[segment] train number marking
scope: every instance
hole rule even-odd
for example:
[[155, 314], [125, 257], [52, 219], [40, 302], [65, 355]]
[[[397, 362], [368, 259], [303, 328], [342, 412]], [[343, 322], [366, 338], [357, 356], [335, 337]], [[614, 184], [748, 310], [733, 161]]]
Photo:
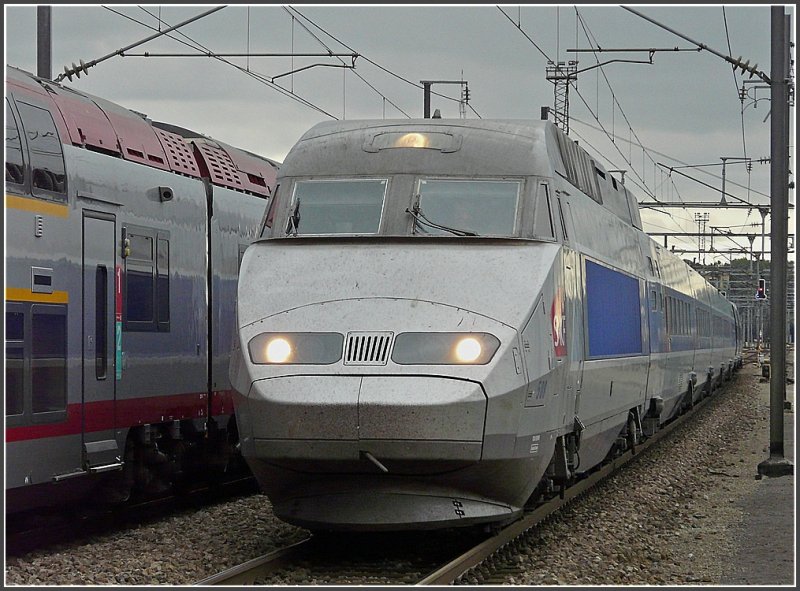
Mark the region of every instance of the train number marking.
[[465, 516], [465, 511], [462, 509], [463, 505], [459, 500], [453, 498], [452, 503], [455, 509], [454, 511], [456, 515], [460, 518]]

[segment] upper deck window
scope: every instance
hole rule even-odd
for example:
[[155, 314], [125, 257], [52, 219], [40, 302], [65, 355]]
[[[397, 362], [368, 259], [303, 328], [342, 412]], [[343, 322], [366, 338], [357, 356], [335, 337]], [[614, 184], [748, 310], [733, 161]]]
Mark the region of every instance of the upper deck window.
[[458, 235], [501, 236], [514, 235], [515, 229], [521, 181], [473, 180], [440, 180], [424, 179], [419, 182], [419, 216], [415, 222], [414, 233], [442, 235], [454, 234]]
[[66, 200], [66, 177], [62, 145], [52, 115], [45, 109], [17, 101], [17, 105], [27, 137], [30, 161], [33, 195], [39, 197], [60, 200]]
[[6, 120], [5, 124], [6, 132], [6, 140], [5, 181], [11, 183], [20, 184], [24, 184], [24, 163], [19, 130], [14, 114], [7, 99], [6, 100]]
[[286, 230], [286, 234], [309, 235], [356, 234], [376, 234], [379, 230], [388, 181], [387, 179], [346, 179], [348, 180], [298, 181], [295, 186], [293, 198]]

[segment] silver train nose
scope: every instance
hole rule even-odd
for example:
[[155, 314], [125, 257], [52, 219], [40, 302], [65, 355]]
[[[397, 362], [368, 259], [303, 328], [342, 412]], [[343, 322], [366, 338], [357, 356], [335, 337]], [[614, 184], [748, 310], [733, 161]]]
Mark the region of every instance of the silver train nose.
[[414, 460], [418, 461], [433, 460], [478, 461], [480, 457], [487, 404], [487, 398], [480, 384], [471, 381], [441, 377], [417, 376], [289, 376], [255, 381], [246, 402], [251, 417], [270, 417], [269, 421], [255, 421], [251, 427], [257, 457], [268, 461], [315, 460], [374, 463], [370, 456], [391, 470], [392, 461]]

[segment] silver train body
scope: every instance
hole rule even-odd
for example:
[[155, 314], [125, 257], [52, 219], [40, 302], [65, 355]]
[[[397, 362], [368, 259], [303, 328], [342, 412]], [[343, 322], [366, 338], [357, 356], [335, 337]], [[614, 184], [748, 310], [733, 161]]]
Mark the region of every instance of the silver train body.
[[124, 500], [132, 491], [170, 487], [191, 469], [201, 472], [224, 469], [236, 442], [228, 368], [235, 330], [234, 307], [240, 257], [255, 236], [277, 174], [276, 163], [188, 131], [155, 122], [112, 103], [7, 67], [6, 74], [5, 280], [6, 363], [5, 484], [7, 513], [69, 501]]
[[685, 263], [644, 234], [635, 197], [550, 122], [432, 120], [358, 121], [320, 124], [308, 131], [287, 155], [260, 239], [249, 246], [243, 259], [238, 294], [238, 343], [230, 362], [243, 454], [281, 519], [314, 529], [425, 529], [504, 521], [517, 517], [530, 500], [591, 470], [616, 450], [649, 433], [729, 377], [741, 360], [736, 308]]

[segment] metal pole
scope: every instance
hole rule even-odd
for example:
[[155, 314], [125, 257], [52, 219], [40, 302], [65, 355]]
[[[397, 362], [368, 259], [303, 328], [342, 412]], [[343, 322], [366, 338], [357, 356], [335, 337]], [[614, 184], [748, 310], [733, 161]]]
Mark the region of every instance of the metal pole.
[[424, 118], [430, 118], [430, 102], [431, 82], [427, 82], [423, 81], [424, 97]]
[[52, 79], [52, 59], [51, 28], [51, 18], [52, 6], [37, 6], [37, 75], [41, 78]]
[[788, 64], [786, 60], [786, 34], [785, 11], [783, 6], [771, 6], [772, 45], [771, 50], [771, 178], [771, 257], [770, 274], [771, 284], [770, 327], [771, 339], [770, 362], [770, 454], [768, 459], [758, 465], [758, 474], [768, 476], [793, 475], [793, 464], [784, 457], [784, 432], [783, 415], [786, 386], [786, 279], [788, 235], [788, 115]]

